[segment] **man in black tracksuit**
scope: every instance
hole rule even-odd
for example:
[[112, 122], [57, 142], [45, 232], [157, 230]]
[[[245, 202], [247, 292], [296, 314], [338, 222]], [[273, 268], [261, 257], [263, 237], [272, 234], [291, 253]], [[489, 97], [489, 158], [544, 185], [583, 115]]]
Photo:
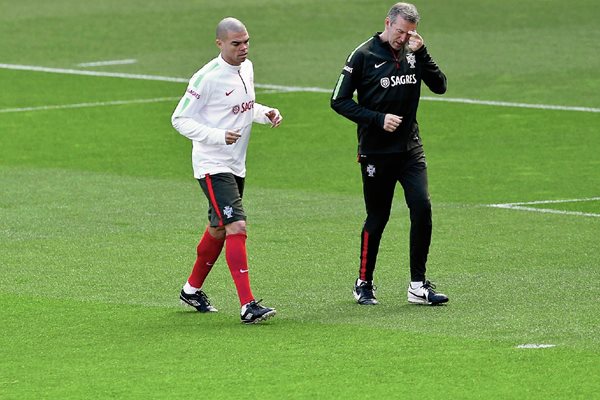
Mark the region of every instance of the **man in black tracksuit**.
[[[410, 267], [411, 281], [408, 288], [408, 302], [433, 305], [448, 302], [448, 296], [433, 291], [434, 287], [425, 277], [427, 259], [432, 231], [431, 208], [427, 177], [427, 167], [416, 118], [422, 80], [434, 93], [443, 94], [446, 90], [446, 78], [428, 53], [422, 38], [416, 31], [419, 15], [413, 4], [397, 3], [390, 10], [385, 20], [385, 29], [361, 44], [349, 55], [331, 98], [331, 106], [336, 112], [358, 124], [358, 158], [361, 168], [367, 217], [362, 230], [361, 241], [359, 276], [354, 286], [353, 294], [359, 304], [377, 304], [373, 277], [380, 240], [390, 214], [396, 182], [400, 182], [404, 190], [405, 199], [410, 211]], [[352, 99], [356, 90], [358, 103]]]

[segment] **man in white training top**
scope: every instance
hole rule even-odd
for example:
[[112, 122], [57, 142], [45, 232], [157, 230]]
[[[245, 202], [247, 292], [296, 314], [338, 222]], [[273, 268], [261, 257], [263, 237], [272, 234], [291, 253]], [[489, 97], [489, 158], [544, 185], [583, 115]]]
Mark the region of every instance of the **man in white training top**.
[[172, 116], [173, 127], [181, 134], [193, 141], [192, 159], [194, 174], [209, 202], [208, 218], [209, 223], [197, 247], [197, 257], [191, 273], [180, 294], [180, 300], [200, 312], [216, 312], [201, 287], [225, 244], [225, 256], [241, 303], [241, 322], [248, 324], [263, 321], [275, 315], [276, 310], [259, 304], [255, 299], [250, 288], [246, 247], [246, 217], [242, 203], [244, 186], [246, 153], [251, 132], [252, 122], [256, 122], [278, 127], [283, 119], [278, 110], [255, 102], [253, 67], [251, 61], [247, 59], [250, 37], [242, 21], [228, 17], [219, 22], [216, 31], [216, 43], [220, 50], [220, 55], [209, 62], [193, 75], [184, 94]]

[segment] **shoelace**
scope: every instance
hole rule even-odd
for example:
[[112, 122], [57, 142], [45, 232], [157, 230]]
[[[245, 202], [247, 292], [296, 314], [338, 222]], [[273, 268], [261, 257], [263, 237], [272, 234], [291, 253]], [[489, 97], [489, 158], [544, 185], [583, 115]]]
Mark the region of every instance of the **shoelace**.
[[267, 309], [267, 307], [265, 307], [259, 304], [259, 303], [263, 301], [263, 299], [257, 300], [259, 301], [254, 300], [248, 303], [248, 304], [245, 311], [242, 315], [243, 318], [248, 312], [250, 309], [250, 312], [253, 312], [253, 310], [258, 311], [265, 309]]
[[259, 304], [259, 303], [263, 301], [263, 299], [259, 299], [261, 300], [255, 301], [250, 302], [250, 306], [255, 306], [259, 308], [264, 308], [263, 306]]
[[371, 283], [370, 283], [367, 281], [360, 283], [359, 287], [366, 288], [364, 289], [376, 290], [376, 286]]
[[429, 290], [430, 292], [435, 293], [434, 289], [436, 288], [436, 285], [428, 280], [426, 280], [423, 286], [424, 288]]
[[[367, 282], [364, 282], [362, 283], [358, 286], [364, 289], [362, 290], [367, 290], [371, 293], [367, 294], [374, 297], [374, 294], [377, 289], [377, 287], [371, 283]], [[365, 295], [363, 292], [363, 296]]]
[[211, 305], [209, 300], [205, 293], [202, 291], [200, 290], [196, 292], [196, 293], [207, 306], [209, 306]]

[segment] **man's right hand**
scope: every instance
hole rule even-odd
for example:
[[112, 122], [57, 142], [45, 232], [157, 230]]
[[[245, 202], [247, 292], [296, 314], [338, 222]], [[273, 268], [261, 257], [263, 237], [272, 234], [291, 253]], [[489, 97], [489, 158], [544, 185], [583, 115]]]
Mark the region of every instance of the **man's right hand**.
[[240, 129], [238, 129], [234, 131], [227, 130], [225, 134], [225, 140], [227, 145], [230, 145], [236, 143], [241, 136], [240, 132], [239, 134]]
[[394, 132], [402, 122], [402, 118], [403, 117], [392, 114], [386, 114], [385, 116], [383, 129], [388, 132]]

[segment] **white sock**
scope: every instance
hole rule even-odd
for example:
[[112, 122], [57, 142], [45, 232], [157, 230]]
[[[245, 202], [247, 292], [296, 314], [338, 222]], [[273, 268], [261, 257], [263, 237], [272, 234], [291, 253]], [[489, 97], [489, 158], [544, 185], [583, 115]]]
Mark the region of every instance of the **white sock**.
[[192, 286], [186, 281], [186, 282], [183, 288], [184, 293], [189, 294], [193, 294], [201, 288], [196, 288]]
[[417, 289], [423, 286], [424, 284], [425, 283], [421, 281], [417, 281], [415, 282], [411, 281], [410, 284], [411, 289]]

